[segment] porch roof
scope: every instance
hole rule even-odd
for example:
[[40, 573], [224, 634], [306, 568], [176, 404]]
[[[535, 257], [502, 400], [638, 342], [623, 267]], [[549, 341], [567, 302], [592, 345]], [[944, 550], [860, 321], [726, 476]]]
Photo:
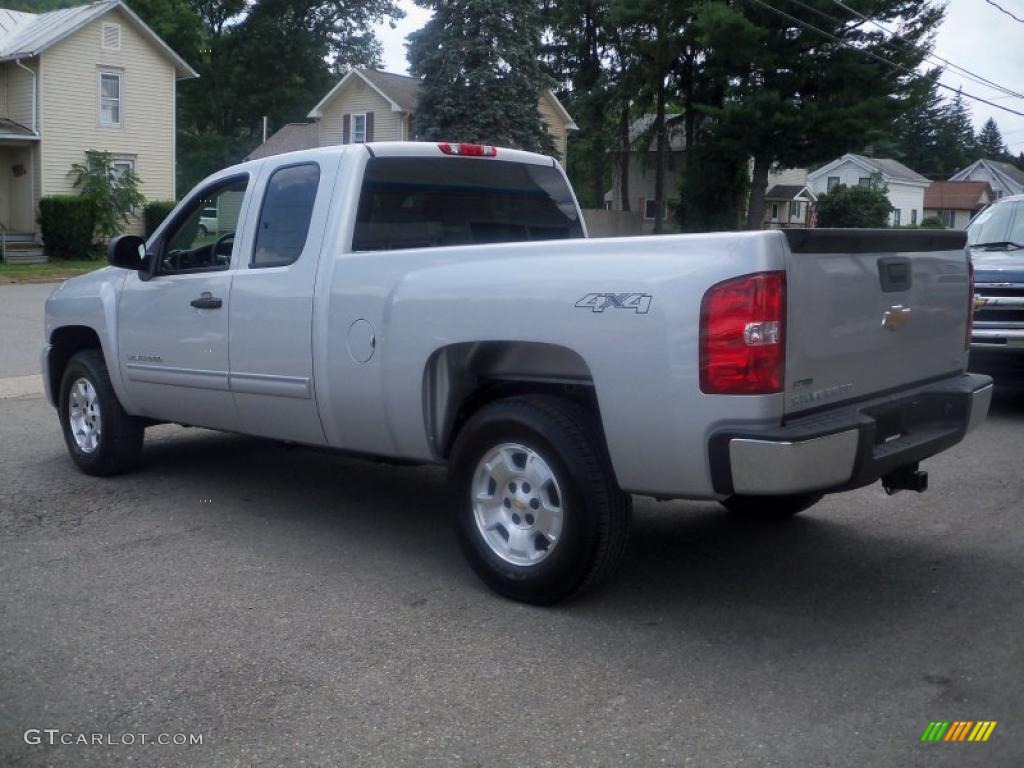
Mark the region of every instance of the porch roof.
[[29, 128], [7, 118], [0, 117], [0, 140], [38, 141], [40, 137]]

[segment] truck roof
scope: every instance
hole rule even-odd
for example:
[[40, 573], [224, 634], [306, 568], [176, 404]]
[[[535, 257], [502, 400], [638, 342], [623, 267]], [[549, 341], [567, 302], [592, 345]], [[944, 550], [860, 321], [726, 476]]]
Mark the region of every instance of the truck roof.
[[[442, 151], [441, 147], [445, 146], [458, 148], [463, 145], [453, 142], [371, 142], [360, 144], [333, 145], [309, 149], [304, 149], [256, 159], [231, 166], [211, 175], [209, 179], [230, 175], [239, 171], [253, 168], [272, 159], [288, 158], [290, 160], [313, 159], [319, 156], [367, 151], [374, 157], [456, 157], [457, 153]], [[550, 166], [558, 163], [554, 158], [537, 153], [497, 146], [495, 156], [473, 158], [485, 162], [501, 161]]]

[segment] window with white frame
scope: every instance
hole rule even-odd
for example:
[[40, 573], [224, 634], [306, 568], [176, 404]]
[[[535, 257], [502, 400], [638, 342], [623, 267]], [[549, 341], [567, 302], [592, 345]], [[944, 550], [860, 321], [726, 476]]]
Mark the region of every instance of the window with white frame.
[[839, 185], [841, 180], [839, 176], [829, 176], [827, 179], [827, 190], [830, 191], [835, 187]]
[[862, 187], [871, 187], [871, 177], [858, 177], [858, 185]]
[[777, 221], [779, 217], [779, 207], [777, 203], [771, 203], [771, 218], [773, 221]]
[[110, 127], [120, 127], [122, 122], [122, 91], [123, 77], [121, 72], [113, 71], [99, 71], [100, 125]]
[[798, 200], [793, 200], [790, 205], [790, 218], [797, 220], [801, 219], [802, 210], [801, 207], [801, 202]]
[[351, 139], [352, 143], [366, 143], [366, 115], [365, 114], [355, 114], [351, 115]]
[[112, 162], [112, 167], [114, 171], [118, 176], [122, 176], [126, 173], [135, 171], [135, 162], [133, 158], [125, 157], [115, 157]]
[[901, 222], [901, 210], [897, 208], [893, 212], [893, 226], [900, 226]]
[[643, 207], [645, 220], [655, 220], [658, 208], [656, 199], [644, 199], [644, 205]]
[[912, 209], [911, 214], [911, 225], [917, 225], [918, 221], [918, 213], [917, 209]]

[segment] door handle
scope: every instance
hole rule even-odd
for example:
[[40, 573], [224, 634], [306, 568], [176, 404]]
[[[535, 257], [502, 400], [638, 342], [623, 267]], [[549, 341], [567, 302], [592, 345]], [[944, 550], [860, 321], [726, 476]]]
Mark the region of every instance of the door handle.
[[210, 292], [202, 292], [199, 298], [193, 299], [190, 303], [192, 307], [203, 309], [216, 309], [222, 306], [222, 298], [213, 297]]

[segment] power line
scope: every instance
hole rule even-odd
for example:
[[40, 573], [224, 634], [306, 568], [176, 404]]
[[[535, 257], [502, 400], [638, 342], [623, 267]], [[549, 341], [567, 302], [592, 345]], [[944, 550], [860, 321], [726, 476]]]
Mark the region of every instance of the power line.
[[[907, 67], [902, 66], [871, 51], [855, 46], [836, 36], [768, 4], [762, 0], [748, 0], [804, 28], [818, 33], [825, 37], [830, 39], [849, 49], [870, 57], [894, 69], [918, 79], [925, 79], [920, 73]], [[1009, 113], [1024, 117], [1024, 112], [1000, 105], [981, 97], [936, 81], [935, 85], [951, 92], [959, 93], [968, 98]]]
[[[901, 41], [907, 45], [912, 46], [924, 53], [927, 58], [941, 62], [979, 84], [994, 88], [1007, 96], [1024, 99], [1024, 93], [1014, 91], [991, 80], [958, 65], [949, 60], [906, 41]], [[893, 37], [899, 39], [898, 33], [851, 7], [841, 0], [831, 0], [836, 4], [855, 16], [874, 25]]]
[[1018, 22], [1024, 23], [1024, 18], [1019, 17], [1010, 11], [1004, 8], [992, 0], [985, 0], [988, 4], [994, 7], [1006, 15]]

